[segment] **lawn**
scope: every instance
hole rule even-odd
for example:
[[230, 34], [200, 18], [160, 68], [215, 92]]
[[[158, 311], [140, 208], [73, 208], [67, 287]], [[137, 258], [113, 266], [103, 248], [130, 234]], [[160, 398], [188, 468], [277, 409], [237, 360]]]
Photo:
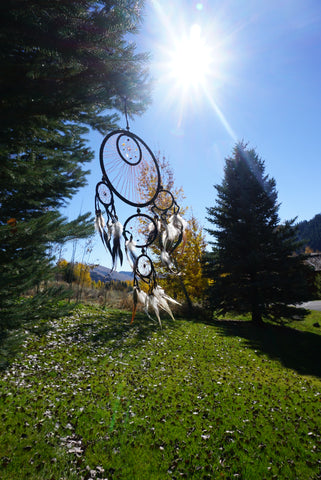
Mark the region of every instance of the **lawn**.
[[130, 326], [131, 313], [82, 306], [71, 316], [50, 322], [48, 329], [36, 325], [28, 333], [18, 356], [9, 368], [1, 372], [0, 395], [1, 432], [0, 437], [0, 476], [1, 480], [24, 479], [60, 480], [65, 479], [136, 479], [140, 480], [189, 478], [198, 479], [321, 479], [321, 336], [309, 319], [300, 325], [301, 330], [269, 325], [264, 328], [256, 328], [247, 322], [221, 320], [207, 323], [178, 319], [174, 322], [164, 318], [162, 329], [143, 315], [138, 315]]

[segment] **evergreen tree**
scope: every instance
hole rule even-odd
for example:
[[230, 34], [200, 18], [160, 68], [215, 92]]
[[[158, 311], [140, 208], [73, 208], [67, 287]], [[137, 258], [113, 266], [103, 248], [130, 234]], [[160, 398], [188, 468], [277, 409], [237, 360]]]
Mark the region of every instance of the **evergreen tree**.
[[[35, 0], [9, 0], [0, 6], [0, 64], [1, 68], [0, 91], [0, 267], [1, 271], [0, 290], [0, 331], [27, 319], [28, 313], [40, 315], [49, 293], [43, 291], [44, 282], [49, 279], [54, 263], [50, 255], [50, 245], [88, 236], [92, 231], [92, 221], [88, 213], [70, 222], [60, 214], [60, 210], [78, 189], [84, 185], [87, 172], [83, 166], [94, 157], [83, 138], [89, 126], [104, 134], [118, 123], [117, 113], [106, 114], [106, 110], [123, 111], [125, 97], [130, 115], [142, 113], [149, 100], [149, 86], [146, 75], [146, 54], [135, 54], [135, 45], [128, 40], [128, 33], [136, 33], [140, 15], [141, 2], [132, 0], [103, 1], [61, 0], [42, 2]], [[41, 296], [33, 296], [31, 307], [27, 308], [28, 300], [18, 301], [21, 294], [32, 288], [42, 290]]]
[[266, 176], [264, 163], [254, 150], [248, 150], [244, 144], [237, 144], [233, 151], [233, 156], [226, 159], [222, 184], [214, 186], [217, 192], [217, 205], [207, 209], [208, 215], [207, 219], [215, 227], [207, 230], [209, 234], [215, 238], [212, 251], [207, 257], [207, 276], [211, 279], [208, 299], [212, 310], [221, 313], [233, 312], [240, 313], [251, 312], [253, 321], [261, 324], [264, 318], [278, 319], [291, 317], [293, 310], [289, 305], [299, 303], [307, 299], [306, 271], [308, 267], [303, 264], [301, 256], [293, 254], [297, 250], [296, 235], [292, 220], [282, 225], [279, 223], [276, 184], [274, 179]]
[[311, 220], [299, 222], [297, 225], [298, 235], [299, 240], [302, 241], [303, 245], [308, 246], [312, 251], [317, 252], [321, 252], [321, 214], [317, 214]]

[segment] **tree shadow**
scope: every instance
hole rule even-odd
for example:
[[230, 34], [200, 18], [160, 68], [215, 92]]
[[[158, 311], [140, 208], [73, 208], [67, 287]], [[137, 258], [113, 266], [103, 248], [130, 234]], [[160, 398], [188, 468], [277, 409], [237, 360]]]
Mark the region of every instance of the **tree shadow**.
[[[171, 318], [166, 315], [162, 316], [162, 329], [156, 318], [150, 318], [143, 312], [137, 312], [134, 322], [131, 324], [132, 313], [127, 311], [121, 310], [102, 309], [96, 313], [88, 313], [86, 319], [86, 313], [82, 314], [82, 320], [73, 325], [69, 325], [64, 333], [67, 343], [87, 343], [96, 348], [109, 346], [113, 351], [120, 350], [125, 353], [139, 347], [150, 338], [155, 333], [163, 332], [165, 336], [167, 328], [175, 328], [176, 323]], [[11, 332], [0, 333], [0, 371], [6, 370], [10, 365], [20, 354], [22, 342], [28, 337], [28, 333], [26, 333], [22, 330], [20, 335], [16, 331], [11, 336]], [[55, 327], [50, 325], [45, 321], [32, 326], [30, 333], [38, 335], [40, 337], [50, 331], [54, 331]]]
[[133, 323], [131, 323], [132, 312], [106, 310], [106, 314], [100, 314], [96, 316], [96, 321], [91, 317], [88, 322], [77, 325], [72, 333], [76, 341], [82, 337], [86, 337], [86, 341], [97, 346], [105, 346], [109, 345], [114, 350], [130, 351], [141, 346], [146, 341], [150, 339], [151, 335], [157, 332], [165, 332], [168, 327], [173, 328], [175, 324], [169, 317], [164, 318], [163, 327], [161, 328], [157, 320], [151, 319], [144, 313], [137, 312]]
[[246, 345], [253, 349], [258, 350], [258, 353], [267, 354], [270, 358], [278, 360], [283, 366], [294, 370], [298, 373], [304, 375], [312, 375], [321, 378], [321, 336], [313, 333], [300, 331], [284, 326], [278, 326], [267, 324], [261, 327], [253, 325], [249, 322], [222, 320], [216, 320], [210, 323], [217, 327], [221, 335], [228, 336], [243, 337], [246, 341]]

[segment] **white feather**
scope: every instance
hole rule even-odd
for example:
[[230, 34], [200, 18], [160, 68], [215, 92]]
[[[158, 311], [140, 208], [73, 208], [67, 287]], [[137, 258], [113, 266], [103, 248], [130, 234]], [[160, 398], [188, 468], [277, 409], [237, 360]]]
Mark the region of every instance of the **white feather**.
[[158, 231], [160, 231], [161, 227], [161, 223], [159, 219], [155, 218], [157, 219], [154, 219], [154, 221], [149, 223], [148, 226], [148, 231], [151, 232], [155, 230], [155, 224]]
[[113, 262], [112, 271], [116, 270], [117, 266], [117, 261], [119, 258], [121, 265], [123, 261], [123, 254], [121, 248], [121, 238], [123, 230], [123, 228], [122, 224], [118, 221], [111, 223], [111, 235], [113, 239], [113, 243], [112, 254]]
[[156, 288], [153, 292], [158, 302], [159, 307], [161, 308], [169, 314], [174, 321], [174, 318], [170, 308], [165, 298], [159, 294], [159, 292], [156, 293]]
[[173, 224], [176, 228], [179, 228], [181, 232], [184, 232], [188, 226], [188, 225], [187, 221], [178, 214], [175, 213], [170, 217], [169, 222]]
[[96, 215], [95, 222], [95, 230], [99, 232], [106, 226], [105, 221], [101, 211], [100, 212], [100, 213]]
[[110, 240], [112, 236], [113, 232], [113, 224], [109, 222], [107, 224], [107, 230], [108, 240]]
[[167, 251], [166, 250], [162, 250], [160, 257], [161, 257], [161, 261], [163, 264], [163, 265], [167, 267], [171, 270], [173, 270], [175, 267]]
[[180, 303], [171, 297], [167, 295], [162, 287], [158, 286], [156, 287], [155, 287], [153, 291], [154, 293], [157, 297], [161, 297], [174, 304], [181, 305], [181, 303]]
[[112, 234], [114, 238], [119, 239], [121, 236], [123, 232], [123, 228], [122, 224], [118, 221], [117, 221], [112, 224]]
[[181, 305], [181, 304], [167, 295], [165, 293], [163, 289], [159, 286], [157, 286], [153, 291], [154, 294], [158, 300], [159, 306], [169, 314], [173, 320], [175, 320], [171, 310], [168, 304], [168, 301], [174, 304]]
[[135, 250], [136, 245], [135, 241], [132, 239], [128, 240], [126, 240], [125, 245], [125, 250], [128, 261], [132, 269], [133, 270], [134, 270], [134, 266], [137, 258], [136, 248]]
[[166, 250], [171, 247], [171, 246], [177, 237], [179, 236], [180, 232], [174, 225], [173, 223], [169, 223], [168, 225], [167, 223], [165, 230], [163, 231], [162, 238], [162, 242], [165, 250]]
[[149, 232], [147, 241], [150, 242], [154, 241], [154, 240], [159, 232], [160, 232], [161, 224], [159, 220], [157, 219], [156, 218], [155, 222], [150, 222], [148, 225], [148, 232]]
[[153, 293], [152, 293], [148, 295], [148, 298], [147, 311], [150, 306], [153, 309], [156, 316], [161, 327], [162, 327], [159, 311], [158, 299], [155, 297]]
[[147, 295], [144, 291], [140, 290], [137, 289], [137, 295], [138, 301], [141, 301], [139, 302], [146, 306], [147, 300]]

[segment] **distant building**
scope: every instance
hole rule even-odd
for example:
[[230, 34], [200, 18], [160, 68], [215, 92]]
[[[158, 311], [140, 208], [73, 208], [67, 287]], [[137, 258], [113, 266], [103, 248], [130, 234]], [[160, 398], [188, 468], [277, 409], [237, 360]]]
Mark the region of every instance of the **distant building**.
[[305, 263], [312, 267], [311, 269], [311, 273], [309, 277], [309, 283], [311, 291], [311, 295], [313, 299], [321, 299], [321, 253], [311, 253], [307, 255]]
[[321, 253], [309, 253], [305, 261], [308, 265], [312, 266], [315, 272], [321, 272]]

